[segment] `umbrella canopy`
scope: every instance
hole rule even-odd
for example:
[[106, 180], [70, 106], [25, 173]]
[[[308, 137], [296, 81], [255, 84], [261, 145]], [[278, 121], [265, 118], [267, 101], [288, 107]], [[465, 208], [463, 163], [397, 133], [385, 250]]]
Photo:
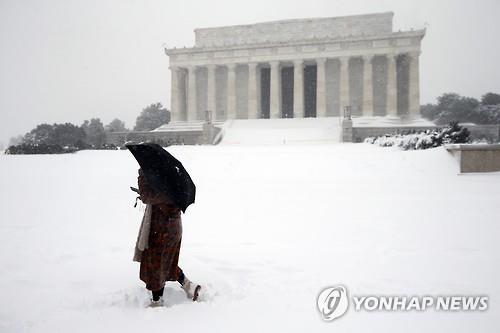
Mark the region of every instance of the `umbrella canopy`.
[[127, 144], [126, 146], [138, 162], [149, 185], [155, 190], [166, 195], [184, 212], [189, 205], [195, 201], [195, 197], [196, 187], [188, 173], [180, 162], [158, 144], [148, 143], [143, 143], [139, 144]]

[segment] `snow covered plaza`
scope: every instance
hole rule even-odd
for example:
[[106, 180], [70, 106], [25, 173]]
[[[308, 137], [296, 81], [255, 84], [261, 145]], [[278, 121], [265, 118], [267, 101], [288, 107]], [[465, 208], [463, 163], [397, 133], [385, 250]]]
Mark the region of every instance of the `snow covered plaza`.
[[[184, 232], [180, 263], [192, 279], [209, 286], [205, 302], [191, 303], [176, 283], [166, 284], [166, 308], [146, 309], [150, 295], [138, 278], [138, 264], [132, 262], [133, 250], [143, 211], [132, 207], [135, 197], [128, 187], [137, 183], [137, 163], [128, 151], [84, 151], [69, 155], [0, 156], [0, 271], [0, 332], [127, 332], [172, 330], [186, 332], [486, 332], [498, 332], [500, 286], [499, 255], [499, 173], [458, 175], [456, 161], [442, 148], [420, 151], [404, 151], [365, 144], [225, 145], [214, 146], [178, 146], [166, 148], [183, 162], [197, 186], [197, 199], [183, 217]], [[423, 312], [355, 312], [352, 306], [342, 318], [325, 324], [316, 308], [316, 299], [322, 288], [342, 283], [354, 294], [419, 295], [489, 295], [491, 302], [490, 310], [483, 312], [441, 312], [430, 310]]]

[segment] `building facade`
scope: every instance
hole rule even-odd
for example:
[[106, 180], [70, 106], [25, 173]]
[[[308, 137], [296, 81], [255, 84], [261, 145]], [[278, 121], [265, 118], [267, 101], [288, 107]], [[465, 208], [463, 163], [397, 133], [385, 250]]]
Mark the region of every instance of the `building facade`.
[[207, 111], [211, 111], [213, 120], [272, 118], [328, 117], [341, 116], [344, 106], [351, 106], [353, 116], [418, 116], [420, 107], [419, 95], [419, 58], [425, 30], [415, 30], [394, 32], [392, 26], [393, 12], [362, 15], [326, 18], [287, 20], [248, 25], [195, 29], [195, 47], [165, 49], [170, 61], [171, 79], [171, 111], [173, 121], [196, 121], [205, 119]]

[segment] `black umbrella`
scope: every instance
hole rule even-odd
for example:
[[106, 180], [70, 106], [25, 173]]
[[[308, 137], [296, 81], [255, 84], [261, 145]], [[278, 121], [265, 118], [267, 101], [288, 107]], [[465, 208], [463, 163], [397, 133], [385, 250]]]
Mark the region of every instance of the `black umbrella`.
[[184, 212], [189, 205], [195, 201], [195, 197], [196, 187], [188, 173], [180, 162], [158, 144], [148, 143], [140, 144], [127, 144], [126, 146], [138, 162], [149, 185], [155, 190], [166, 195]]

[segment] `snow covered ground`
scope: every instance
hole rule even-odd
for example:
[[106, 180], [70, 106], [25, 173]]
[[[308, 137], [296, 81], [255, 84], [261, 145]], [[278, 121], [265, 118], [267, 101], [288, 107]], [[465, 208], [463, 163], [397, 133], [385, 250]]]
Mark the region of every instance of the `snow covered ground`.
[[[131, 261], [141, 214], [140, 208], [133, 208], [134, 196], [128, 187], [136, 184], [137, 164], [128, 151], [84, 151], [70, 155], [48, 156], [0, 156], [0, 332], [145, 332], [149, 330], [181, 332], [499, 332], [500, 258], [500, 173], [457, 175], [457, 163], [442, 148], [407, 152], [364, 144], [342, 144], [288, 145], [234, 145], [173, 147], [168, 150], [182, 160], [197, 185], [197, 201], [183, 217], [184, 231], [180, 265], [191, 279], [209, 286], [205, 302], [190, 303], [175, 282], [166, 286], [166, 308], [144, 308], [149, 296], [138, 278], [138, 264]], [[485, 312], [356, 312], [351, 308], [345, 316], [329, 323], [323, 322], [316, 308], [316, 297], [322, 288], [339, 283], [345, 284], [351, 294], [429, 295], [485, 294], [490, 296], [490, 309]]]

